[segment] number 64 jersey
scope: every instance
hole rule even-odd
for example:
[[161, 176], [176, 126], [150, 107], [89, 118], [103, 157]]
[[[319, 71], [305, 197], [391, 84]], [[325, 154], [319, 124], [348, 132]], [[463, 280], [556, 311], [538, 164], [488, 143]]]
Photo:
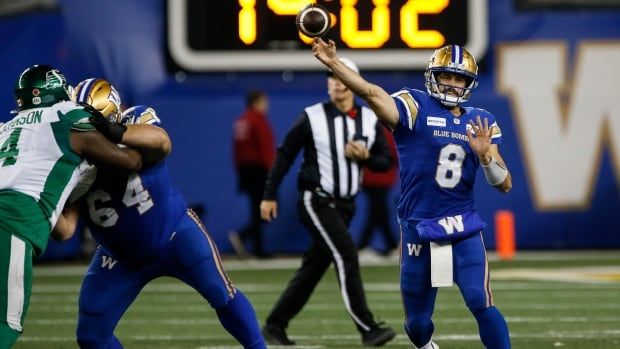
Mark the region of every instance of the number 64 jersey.
[[110, 254], [123, 262], [131, 264], [147, 262], [161, 256], [178, 223], [186, 213], [188, 208], [185, 201], [177, 189], [173, 187], [165, 160], [155, 165], [143, 168], [136, 174], [121, 174], [99, 169], [95, 180], [85, 196], [80, 199], [80, 214], [96, 241]]
[[[444, 216], [460, 214], [469, 211], [476, 210], [473, 193], [473, 188], [479, 163], [478, 157], [470, 148], [467, 133], [470, 119], [475, 122], [479, 115], [483, 123], [486, 117], [491, 131], [493, 144], [501, 144], [501, 132], [494, 115], [482, 109], [468, 107], [462, 108], [462, 114], [456, 117], [441, 103], [424, 92], [406, 88], [392, 94], [399, 112], [399, 122], [393, 132], [399, 156], [401, 183], [401, 193], [398, 208], [399, 219], [403, 221], [416, 221]], [[415, 107], [418, 111], [416, 115], [411, 114]]]

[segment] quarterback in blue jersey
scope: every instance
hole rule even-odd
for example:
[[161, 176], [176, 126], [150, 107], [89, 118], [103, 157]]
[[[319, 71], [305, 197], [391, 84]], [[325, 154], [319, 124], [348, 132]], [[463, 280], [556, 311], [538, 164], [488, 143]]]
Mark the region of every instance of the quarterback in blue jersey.
[[64, 212], [62, 223], [56, 227], [60, 234], [75, 229], [78, 213], [99, 245], [85, 276], [80, 293], [77, 338], [78, 343], [82, 349], [117, 349], [123, 347], [113, 333], [121, 317], [147, 283], [161, 276], [175, 277], [197, 290], [214, 308], [223, 327], [245, 348], [266, 348], [253, 307], [243, 293], [237, 289], [224, 271], [217, 247], [198, 217], [188, 206], [178, 191], [172, 186], [165, 159], [171, 149], [170, 140], [154, 110], [144, 106], [135, 106], [120, 114], [120, 100], [115, 90], [106, 80], [88, 79], [77, 85], [74, 95], [77, 102], [88, 104], [101, 112], [101, 119], [92, 122], [114, 141], [139, 150], [144, 155], [144, 167], [138, 172], [127, 176], [109, 171], [99, 171], [87, 192]]
[[364, 99], [382, 121], [392, 129], [397, 146], [400, 167], [401, 185], [398, 213], [401, 229], [401, 290], [405, 311], [405, 330], [415, 347], [425, 349], [438, 349], [432, 338], [434, 328], [432, 317], [438, 288], [457, 284], [469, 309], [477, 320], [480, 337], [485, 348], [498, 349], [511, 348], [508, 328], [501, 313], [495, 308], [489, 283], [489, 269], [481, 231], [485, 225], [477, 214], [473, 192], [477, 168], [481, 166], [488, 183], [502, 192], [508, 192], [512, 186], [511, 177], [498, 149], [502, 136], [495, 116], [483, 109], [460, 106], [468, 100], [478, 83], [476, 59], [466, 50], [458, 45], [448, 45], [436, 50], [430, 58], [425, 74], [427, 92], [405, 88], [391, 95], [378, 86], [365, 81], [361, 76], [340, 63], [333, 41], [314, 40], [313, 53], [324, 64], [353, 92]]

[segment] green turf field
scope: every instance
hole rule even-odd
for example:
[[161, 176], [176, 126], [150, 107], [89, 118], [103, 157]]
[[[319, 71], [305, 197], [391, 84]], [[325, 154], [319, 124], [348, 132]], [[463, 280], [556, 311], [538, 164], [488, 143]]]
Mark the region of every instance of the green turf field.
[[[523, 253], [513, 262], [492, 262], [492, 285], [496, 303], [507, 319], [511, 332], [513, 348], [607, 349], [620, 348], [620, 251], [579, 253]], [[206, 302], [190, 288], [173, 279], [162, 278], [147, 286], [121, 321], [116, 332], [126, 349], [193, 348], [239, 348], [219, 324], [215, 315]], [[54, 348], [76, 348], [74, 337], [79, 286], [85, 266], [36, 266], [34, 288], [24, 332], [14, 349]], [[291, 324], [288, 335], [298, 343], [297, 348], [359, 348], [360, 339], [342, 304], [333, 270], [326, 276], [302, 313]], [[296, 259], [261, 262], [239, 262], [233, 259], [224, 261], [230, 276], [255, 305], [261, 323], [298, 264]], [[363, 277], [371, 309], [377, 317], [395, 328], [399, 336], [387, 348], [411, 348], [402, 328], [403, 314], [398, 286], [398, 269], [396, 261], [362, 261]], [[436, 328], [434, 339], [444, 349], [481, 348], [474, 319], [467, 310], [457, 289], [453, 287], [440, 290], [434, 319]]]

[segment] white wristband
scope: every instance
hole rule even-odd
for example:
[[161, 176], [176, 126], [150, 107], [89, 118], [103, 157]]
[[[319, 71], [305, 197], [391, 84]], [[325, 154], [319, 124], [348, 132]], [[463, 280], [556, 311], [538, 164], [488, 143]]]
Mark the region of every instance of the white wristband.
[[488, 165], [482, 165], [483, 171], [488, 183], [493, 186], [497, 185], [502, 184], [508, 175], [508, 170], [504, 166], [497, 162], [497, 160], [493, 157]]

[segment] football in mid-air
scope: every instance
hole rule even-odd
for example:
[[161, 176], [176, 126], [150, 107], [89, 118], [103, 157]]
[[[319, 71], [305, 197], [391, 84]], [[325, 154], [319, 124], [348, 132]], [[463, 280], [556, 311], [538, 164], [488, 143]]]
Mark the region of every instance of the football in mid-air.
[[298, 12], [296, 19], [296, 24], [299, 31], [309, 37], [319, 37], [325, 34], [330, 29], [331, 21], [330, 13], [327, 9], [320, 5], [313, 3], [308, 5]]

